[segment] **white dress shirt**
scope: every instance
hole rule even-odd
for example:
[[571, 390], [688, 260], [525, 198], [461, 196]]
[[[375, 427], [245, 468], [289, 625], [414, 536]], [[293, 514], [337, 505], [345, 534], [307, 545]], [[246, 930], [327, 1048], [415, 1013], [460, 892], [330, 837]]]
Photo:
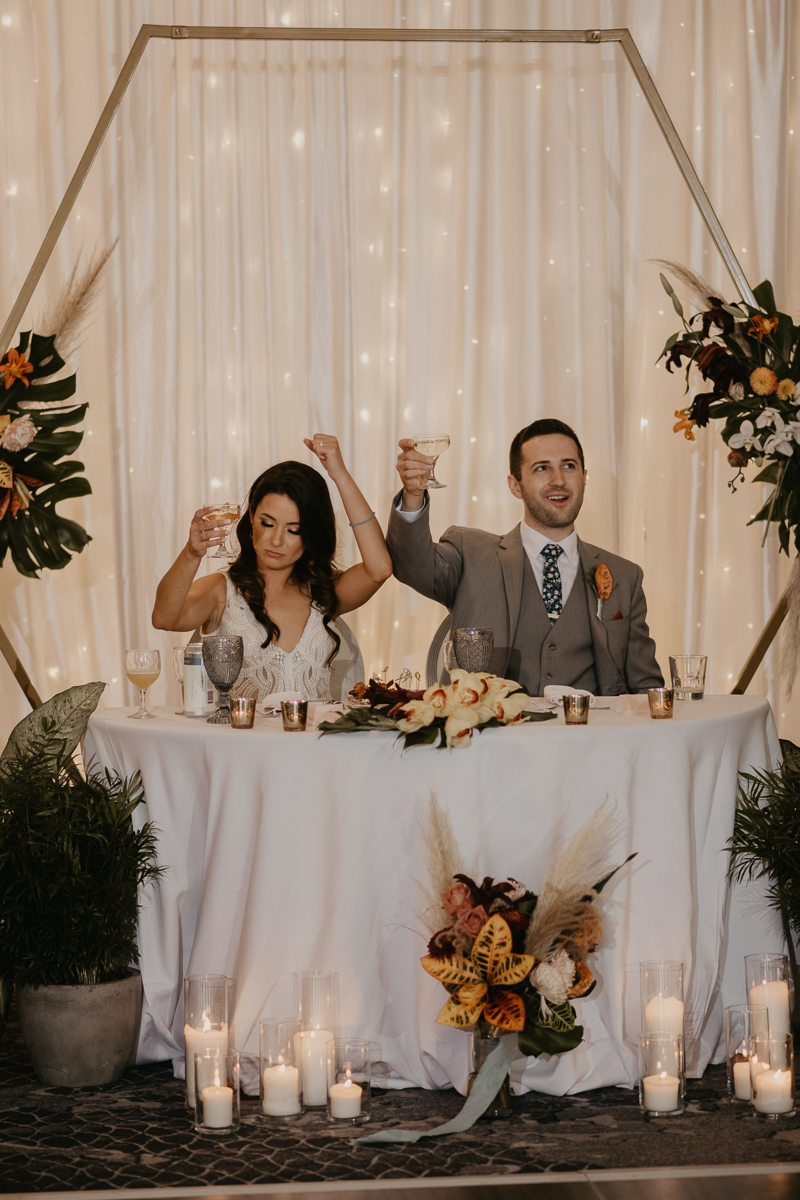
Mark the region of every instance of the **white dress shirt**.
[[562, 591], [562, 607], [565, 605], [580, 568], [577, 533], [574, 529], [568, 536], [559, 541], [545, 536], [522, 521], [520, 525], [520, 535], [523, 547], [529, 560], [538, 588], [542, 593], [544, 561], [542, 551], [545, 546], [552, 543], [560, 546], [562, 551], [557, 560], [557, 565], [561, 579]]
[[[557, 560], [562, 587], [562, 607], [565, 605], [580, 568], [577, 534], [574, 529], [567, 537], [554, 543], [560, 545], [562, 551]], [[520, 534], [523, 547], [529, 559], [538, 588], [542, 593], [544, 560], [541, 553], [544, 547], [555, 540], [544, 536], [522, 521], [520, 525]], [[428, 504], [428, 497], [426, 492], [422, 508], [414, 511], [403, 511], [402, 506], [402, 495], [395, 504], [396, 512], [408, 522], [414, 522], [421, 516]]]

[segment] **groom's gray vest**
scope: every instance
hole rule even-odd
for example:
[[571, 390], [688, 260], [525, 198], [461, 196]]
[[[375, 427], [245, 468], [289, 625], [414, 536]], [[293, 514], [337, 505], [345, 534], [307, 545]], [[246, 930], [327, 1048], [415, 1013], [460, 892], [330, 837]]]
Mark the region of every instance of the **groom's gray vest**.
[[540, 696], [548, 684], [562, 684], [597, 692], [598, 684], [586, 594], [579, 571], [560, 616], [552, 626], [528, 558], [525, 553], [521, 607], [506, 676], [519, 682], [531, 696]]

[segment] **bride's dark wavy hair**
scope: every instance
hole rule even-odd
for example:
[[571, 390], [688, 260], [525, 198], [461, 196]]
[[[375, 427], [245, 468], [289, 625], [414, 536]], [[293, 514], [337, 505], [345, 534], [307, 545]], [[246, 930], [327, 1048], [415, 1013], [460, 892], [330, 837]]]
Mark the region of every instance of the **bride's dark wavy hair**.
[[327, 486], [319, 472], [300, 462], [289, 460], [274, 465], [257, 478], [250, 489], [247, 506], [237, 525], [240, 553], [229, 569], [230, 578], [244, 598], [256, 619], [266, 630], [266, 638], [262, 645], [263, 650], [280, 637], [280, 629], [267, 613], [264, 603], [264, 584], [258, 568], [253, 542], [253, 515], [265, 496], [271, 494], [282, 495], [294, 502], [299, 511], [299, 530], [304, 546], [304, 553], [294, 566], [292, 577], [297, 584], [308, 589], [312, 600], [322, 611], [324, 625], [335, 645], [328, 661], [329, 666], [340, 647], [340, 638], [330, 624], [336, 614], [337, 602], [335, 583], [338, 573], [334, 565], [336, 546], [336, 528], [333, 508]]

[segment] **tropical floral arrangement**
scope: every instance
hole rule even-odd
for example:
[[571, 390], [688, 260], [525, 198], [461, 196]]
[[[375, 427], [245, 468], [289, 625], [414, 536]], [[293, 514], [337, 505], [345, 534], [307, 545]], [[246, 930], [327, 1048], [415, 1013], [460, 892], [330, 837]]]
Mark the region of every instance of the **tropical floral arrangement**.
[[553, 713], [525, 713], [530, 697], [517, 682], [484, 673], [471, 673], [456, 669], [451, 672], [451, 684], [437, 684], [423, 691], [408, 691], [391, 681], [387, 684], [374, 679], [360, 691], [358, 704], [335, 722], [322, 722], [319, 727], [321, 733], [359, 732], [372, 729], [397, 730], [405, 746], [430, 745], [451, 749], [469, 746], [473, 730], [552, 718]]
[[669, 337], [661, 355], [669, 372], [675, 367], [685, 368], [688, 392], [691, 367], [695, 366], [710, 389], [696, 394], [690, 406], [677, 410], [674, 430], [694, 442], [696, 428], [706, 427], [711, 419], [724, 419], [721, 435], [729, 449], [728, 460], [737, 473], [728, 485], [733, 489], [746, 479], [744, 469], [752, 464], [759, 469], [752, 482], [775, 485], [770, 497], [749, 522], [777, 522], [780, 548], [788, 554], [791, 536], [800, 551], [800, 423], [798, 382], [800, 378], [800, 328], [789, 315], [777, 310], [772, 284], [766, 280], [753, 290], [758, 308], [742, 301], [726, 304], [701, 277], [677, 263], [661, 263], [686, 287], [700, 310], [687, 321], [675, 290], [664, 275], [659, 276], [684, 327]]
[[584, 1036], [571, 1001], [589, 995], [596, 984], [587, 960], [601, 942], [603, 923], [595, 902], [609, 880], [625, 863], [610, 868], [605, 861], [621, 831], [605, 802], [582, 827], [550, 869], [538, 895], [513, 878], [484, 878], [479, 884], [465, 872], [448, 813], [431, 794], [427, 822], [421, 834], [430, 884], [422, 888], [424, 908], [419, 916], [432, 935], [421, 966], [444, 986], [450, 995], [436, 1022], [459, 1028], [477, 1027], [487, 1036], [516, 1032], [521, 1055], [566, 1053], [578, 1046]]
[[53, 380], [77, 345], [98, 294], [100, 273], [113, 249], [113, 245], [95, 256], [80, 276], [76, 264], [58, 300], [42, 321], [48, 336], [29, 331], [20, 333], [18, 343], [0, 358], [0, 565], [9, 552], [18, 572], [35, 579], [40, 568], [61, 569], [92, 540], [84, 528], [56, 511], [57, 503], [92, 493], [90, 483], [83, 475], [84, 463], [68, 457], [78, 449], [84, 434], [71, 428], [84, 418], [88, 405], [75, 403], [76, 374]]

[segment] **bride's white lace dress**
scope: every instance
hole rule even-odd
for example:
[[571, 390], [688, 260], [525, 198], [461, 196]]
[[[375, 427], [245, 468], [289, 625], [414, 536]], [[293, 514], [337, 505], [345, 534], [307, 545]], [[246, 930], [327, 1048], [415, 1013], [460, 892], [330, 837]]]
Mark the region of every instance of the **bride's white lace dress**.
[[257, 621], [246, 601], [226, 574], [226, 604], [217, 634], [242, 637], [244, 646], [243, 667], [232, 694], [255, 697], [259, 701], [271, 693], [289, 691], [299, 692], [310, 700], [330, 699], [330, 669], [326, 664], [335, 644], [325, 628], [321, 610], [313, 604], [305, 627], [298, 643], [290, 653], [272, 644], [262, 650], [266, 634], [264, 627]]

